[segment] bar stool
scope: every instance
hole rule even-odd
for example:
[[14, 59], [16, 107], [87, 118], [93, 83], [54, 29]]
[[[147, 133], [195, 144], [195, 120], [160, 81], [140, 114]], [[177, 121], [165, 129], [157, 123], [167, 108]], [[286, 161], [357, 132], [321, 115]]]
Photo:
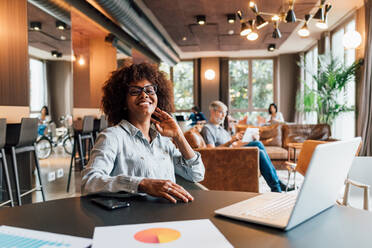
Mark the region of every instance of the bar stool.
[[2, 163], [3, 169], [5, 176], [6, 183], [7, 187], [9, 200], [8, 200], [4, 202], [0, 203], [0, 207], [5, 205], [9, 203], [13, 208], [14, 204], [13, 197], [12, 193], [11, 184], [9, 176], [8, 168], [6, 160], [5, 150], [4, 150], [6, 139], [6, 119], [1, 117], [0, 122], [0, 156]]
[[106, 119], [104, 115], [101, 115], [100, 119], [99, 120], [99, 124], [97, 128], [95, 126], [95, 141], [97, 138], [99, 133], [105, 129], [107, 128], [108, 124]]
[[94, 144], [93, 134], [94, 124], [94, 117], [92, 116], [85, 116], [83, 120], [83, 125], [81, 130], [74, 130], [74, 143], [72, 152], [71, 156], [69, 172], [67, 187], [67, 192], [69, 192], [70, 183], [72, 170], [72, 165], [75, 158], [75, 166], [76, 164], [76, 160], [75, 156], [77, 151], [79, 155], [81, 163], [81, 168], [84, 168], [85, 164], [85, 153], [83, 149], [83, 141], [87, 140], [89, 141], [88, 158], [89, 160], [90, 156], [90, 151]]
[[[43, 201], [45, 201], [45, 194], [44, 189], [41, 178], [40, 167], [38, 158], [37, 154], [36, 141], [38, 133], [38, 118], [22, 118], [21, 125], [17, 125], [11, 128], [7, 128], [6, 143], [6, 148], [9, 148], [11, 150], [11, 154], [14, 173], [14, 178], [18, 203], [19, 206], [22, 206], [21, 197], [25, 196], [37, 190], [41, 190]], [[25, 193], [21, 194], [19, 182], [18, 170], [17, 159], [16, 155], [25, 152], [32, 152], [34, 156], [35, 164], [40, 186], [33, 188]]]

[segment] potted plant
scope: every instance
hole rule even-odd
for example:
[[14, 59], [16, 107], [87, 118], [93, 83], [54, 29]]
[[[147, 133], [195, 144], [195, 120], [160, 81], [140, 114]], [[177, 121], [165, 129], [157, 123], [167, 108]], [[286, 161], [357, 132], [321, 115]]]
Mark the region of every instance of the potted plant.
[[304, 91], [297, 94], [296, 107], [299, 112], [306, 112], [304, 113], [316, 112], [317, 114], [318, 123], [326, 123], [331, 126], [337, 116], [344, 112], [353, 111], [355, 106], [349, 106], [346, 102], [345, 90], [348, 83], [354, 79], [356, 71], [359, 69], [363, 62], [363, 60], [359, 60], [348, 66], [346, 66], [337, 59], [333, 57], [320, 56], [318, 60], [318, 69], [316, 74], [308, 73], [312, 74], [312, 78], [316, 86], [311, 88], [305, 84]]

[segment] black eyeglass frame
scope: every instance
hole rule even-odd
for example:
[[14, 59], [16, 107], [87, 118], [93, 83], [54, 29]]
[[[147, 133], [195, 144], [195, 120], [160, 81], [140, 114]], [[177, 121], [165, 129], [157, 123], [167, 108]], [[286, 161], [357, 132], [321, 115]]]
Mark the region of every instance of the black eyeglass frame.
[[[132, 96], [138, 96], [143, 92], [144, 92], [148, 95], [155, 95], [157, 92], [157, 86], [155, 85], [147, 85], [143, 87], [135, 86], [128, 86], [128, 94]], [[132, 89], [134, 88], [138, 90], [139, 91], [133, 92], [130, 91], [131, 87]], [[152, 87], [153, 91], [151, 89]]]

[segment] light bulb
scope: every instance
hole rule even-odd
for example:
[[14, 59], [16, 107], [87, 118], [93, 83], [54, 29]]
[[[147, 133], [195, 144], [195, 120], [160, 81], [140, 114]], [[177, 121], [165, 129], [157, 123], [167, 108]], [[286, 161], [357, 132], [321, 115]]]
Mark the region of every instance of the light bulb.
[[306, 25], [305, 25], [299, 30], [298, 31], [298, 35], [302, 37], [308, 37], [310, 35], [310, 31], [308, 29]]
[[251, 33], [252, 31], [252, 29], [251, 28], [247, 28], [247, 29], [242, 30], [240, 34], [241, 36], [245, 36]]
[[345, 33], [345, 34], [343, 38], [343, 44], [346, 49], [354, 49], [358, 47], [361, 43], [362, 42], [362, 38], [358, 31], [354, 31], [356, 30], [352, 30]]
[[251, 33], [247, 35], [247, 39], [251, 41], [253, 41], [257, 39], [258, 37], [258, 36], [257, 32], [254, 31], [252, 32]]
[[85, 63], [85, 59], [81, 56], [78, 61], [79, 65], [84, 65]]
[[316, 22], [316, 26], [321, 29], [327, 29], [328, 27], [327, 23], [325, 22]]
[[275, 15], [271, 18], [273, 22], [274, 21], [279, 21], [280, 19], [281, 18], [277, 15]]
[[210, 69], [209, 69], [205, 71], [205, 78], [208, 80], [213, 80], [215, 78], [215, 74], [214, 70]]

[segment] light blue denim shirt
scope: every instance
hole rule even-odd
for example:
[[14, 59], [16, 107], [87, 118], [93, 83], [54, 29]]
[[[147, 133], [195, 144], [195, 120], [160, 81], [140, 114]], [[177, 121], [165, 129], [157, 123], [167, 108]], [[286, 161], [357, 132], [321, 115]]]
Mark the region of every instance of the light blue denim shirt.
[[141, 131], [124, 119], [122, 122], [115, 126], [108, 128], [100, 133], [92, 150], [90, 160], [86, 168], [82, 173], [82, 194], [88, 194], [102, 192], [115, 192], [124, 191], [137, 194], [139, 182], [144, 178], [159, 179], [175, 181], [175, 173], [190, 181], [199, 182], [203, 180], [205, 170], [200, 155], [197, 151], [193, 158], [186, 160], [168, 137], [164, 137], [159, 134], [153, 126], [150, 130], [152, 141], [151, 144], [145, 139]]

